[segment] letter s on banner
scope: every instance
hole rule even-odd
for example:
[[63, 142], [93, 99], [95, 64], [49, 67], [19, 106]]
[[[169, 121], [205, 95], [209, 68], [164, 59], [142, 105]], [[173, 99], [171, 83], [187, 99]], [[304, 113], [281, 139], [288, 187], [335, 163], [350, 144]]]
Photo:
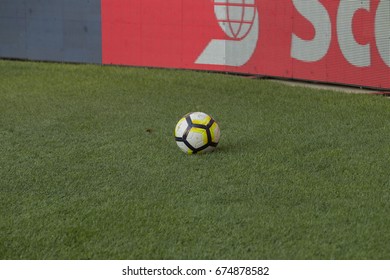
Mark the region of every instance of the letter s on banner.
[[[328, 13], [326, 9], [319, 1], [293, 0], [293, 3], [295, 7], [306, 19], [312, 23], [315, 29], [315, 37], [311, 40], [303, 40], [293, 33], [292, 38], [291, 58], [307, 62], [314, 62], [320, 60], [327, 54], [331, 40], [331, 21]], [[314, 14], [313, 11], [317, 11]]]

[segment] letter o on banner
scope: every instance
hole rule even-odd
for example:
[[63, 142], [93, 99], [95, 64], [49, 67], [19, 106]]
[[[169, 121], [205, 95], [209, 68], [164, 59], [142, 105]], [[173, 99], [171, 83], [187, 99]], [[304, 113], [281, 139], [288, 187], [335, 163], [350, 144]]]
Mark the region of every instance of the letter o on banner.
[[390, 9], [390, 0], [382, 0], [379, 5], [376, 13], [375, 24], [375, 34], [377, 47], [381, 57], [387, 66], [390, 67]]

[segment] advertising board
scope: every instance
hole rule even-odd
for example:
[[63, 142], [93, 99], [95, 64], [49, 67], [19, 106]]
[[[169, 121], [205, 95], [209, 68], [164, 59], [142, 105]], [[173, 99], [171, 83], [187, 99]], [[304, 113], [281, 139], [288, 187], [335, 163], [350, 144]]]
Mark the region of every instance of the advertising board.
[[218, 0], [102, 0], [102, 64], [112, 64], [224, 71], [239, 73], [354, 85], [368, 87], [390, 89], [390, 0], [384, 0]]

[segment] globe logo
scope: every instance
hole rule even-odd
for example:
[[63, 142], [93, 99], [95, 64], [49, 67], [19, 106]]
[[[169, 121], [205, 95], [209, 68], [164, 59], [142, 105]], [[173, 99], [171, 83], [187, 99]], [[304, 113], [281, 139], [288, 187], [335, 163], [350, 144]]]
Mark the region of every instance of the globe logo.
[[224, 32], [227, 38], [215, 38], [210, 40], [208, 44], [196, 60], [195, 63], [199, 64], [216, 65], [222, 65], [236, 67], [240, 67], [246, 64], [252, 57], [256, 49], [260, 33], [260, 29], [259, 12], [256, 4], [256, 0], [213, 0], [214, 12], [215, 16], [220, 27]]
[[256, 14], [256, 0], [214, 0], [214, 12], [217, 19], [219, 25], [228, 37], [235, 40], [240, 40], [246, 37], [251, 30], [255, 20]]

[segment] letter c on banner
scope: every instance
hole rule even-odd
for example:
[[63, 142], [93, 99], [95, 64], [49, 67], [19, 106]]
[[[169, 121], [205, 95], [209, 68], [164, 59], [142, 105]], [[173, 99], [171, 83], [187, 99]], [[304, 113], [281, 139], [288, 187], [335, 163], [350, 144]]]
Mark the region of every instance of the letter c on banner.
[[338, 37], [340, 48], [345, 58], [353, 65], [359, 67], [371, 66], [370, 46], [369, 44], [363, 45], [358, 44], [354, 38], [353, 29], [353, 17], [357, 10], [362, 9], [369, 11], [370, 5], [370, 0], [355, 1], [345, 0], [341, 0], [338, 12], [337, 19], [337, 29]]

